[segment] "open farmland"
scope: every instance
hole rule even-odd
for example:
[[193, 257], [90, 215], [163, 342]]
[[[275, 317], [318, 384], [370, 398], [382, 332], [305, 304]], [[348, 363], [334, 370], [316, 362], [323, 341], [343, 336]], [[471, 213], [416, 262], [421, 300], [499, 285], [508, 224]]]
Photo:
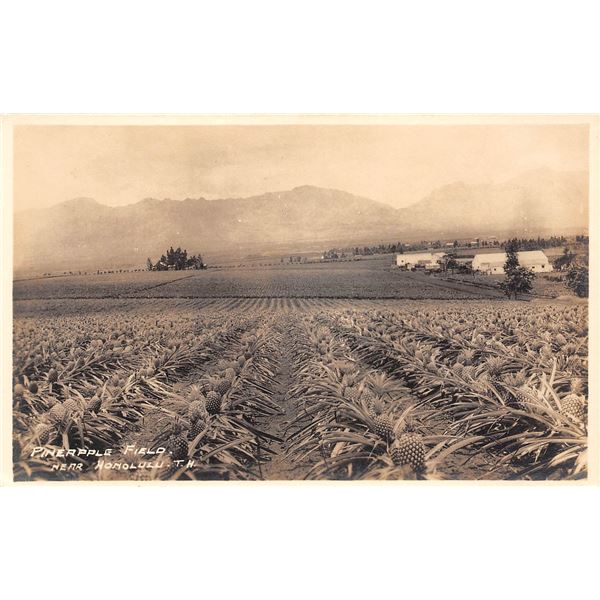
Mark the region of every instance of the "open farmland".
[[283, 267], [212, 269], [204, 271], [152, 272], [44, 278], [15, 281], [13, 291], [14, 300], [33, 299], [124, 298], [175, 298], [280, 297], [361, 298], [401, 299], [446, 299], [503, 298], [499, 290], [479, 285], [475, 282], [444, 279], [421, 273], [406, 272], [391, 268], [389, 259], [340, 263], [317, 263]]
[[[15, 284], [14, 323], [14, 471], [16, 479], [152, 480], [375, 479], [566, 479], [586, 476], [588, 350], [587, 305], [509, 302], [471, 293], [469, 303], [454, 288], [417, 286], [414, 274], [391, 272], [417, 299], [352, 299], [352, 283], [338, 291], [334, 268], [318, 271], [269, 270], [269, 282], [278, 277], [274, 290], [251, 270], [242, 288], [238, 274], [205, 271], [172, 283], [143, 273], [104, 298], [101, 276], [76, 290], [82, 299], [73, 299], [67, 281], [44, 297], [45, 280]], [[301, 289], [287, 273], [303, 273], [315, 285], [297, 297], [272, 297]], [[218, 297], [203, 277], [214, 277], [212, 286], [232, 286], [232, 293], [248, 297]], [[319, 285], [332, 291], [331, 298], [318, 298]]]
[[81, 298], [115, 298], [121, 296], [130, 296], [136, 293], [145, 292], [153, 288], [165, 286], [185, 277], [190, 277], [189, 271], [181, 272], [149, 272], [115, 273], [96, 275], [41, 277], [13, 281], [13, 299], [18, 300], [22, 299]]

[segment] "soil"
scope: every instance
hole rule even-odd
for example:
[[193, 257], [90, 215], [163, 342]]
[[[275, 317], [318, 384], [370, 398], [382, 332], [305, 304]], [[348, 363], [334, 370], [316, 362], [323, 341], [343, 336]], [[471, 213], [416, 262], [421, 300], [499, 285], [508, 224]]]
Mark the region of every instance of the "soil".
[[288, 454], [288, 438], [291, 431], [291, 425], [297, 416], [297, 407], [294, 401], [287, 395], [292, 381], [291, 373], [292, 361], [289, 349], [292, 341], [289, 332], [284, 329], [282, 339], [279, 346], [278, 359], [280, 366], [276, 378], [277, 382], [273, 400], [282, 408], [282, 414], [262, 418], [258, 420], [259, 428], [283, 440], [282, 442], [273, 442], [270, 448], [275, 452], [269, 461], [261, 465], [262, 478], [266, 480], [298, 480], [304, 478], [311, 465], [308, 461], [304, 462], [292, 461]]

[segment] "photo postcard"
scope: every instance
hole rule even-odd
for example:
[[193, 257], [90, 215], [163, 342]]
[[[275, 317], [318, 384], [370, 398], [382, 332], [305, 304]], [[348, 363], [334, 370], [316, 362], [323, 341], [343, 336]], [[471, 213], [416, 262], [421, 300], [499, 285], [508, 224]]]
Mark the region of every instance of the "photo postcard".
[[2, 117], [4, 307], [2, 425], [4, 483], [130, 483], [275, 481], [396, 482], [598, 482], [598, 390], [589, 361], [597, 368], [597, 318], [593, 306], [597, 292], [598, 118], [592, 115], [352, 116], [12, 116]]

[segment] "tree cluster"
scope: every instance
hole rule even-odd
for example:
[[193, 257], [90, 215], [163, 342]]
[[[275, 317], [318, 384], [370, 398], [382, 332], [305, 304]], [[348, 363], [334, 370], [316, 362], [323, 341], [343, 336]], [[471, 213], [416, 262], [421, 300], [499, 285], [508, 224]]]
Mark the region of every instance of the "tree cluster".
[[448, 253], [439, 260], [438, 259], [438, 263], [442, 271], [447, 272], [449, 271], [453, 273], [456, 271], [464, 273], [470, 270], [468, 266], [458, 262], [456, 254], [452, 253]]
[[527, 294], [531, 292], [533, 288], [533, 282], [535, 278], [535, 274], [530, 269], [520, 266], [517, 253], [520, 247], [520, 241], [516, 239], [507, 241], [505, 246], [507, 257], [504, 265], [505, 275], [505, 279], [500, 285], [509, 299], [513, 296], [516, 301], [518, 294]]
[[147, 260], [147, 270], [152, 271], [180, 270], [193, 269], [205, 269], [206, 266], [200, 254], [196, 255], [188, 256], [186, 249], [176, 248], [170, 247], [154, 265], [149, 257]]
[[578, 264], [574, 264], [568, 271], [566, 275], [566, 280], [565, 282], [568, 288], [572, 291], [579, 297], [588, 297], [589, 293], [589, 269], [586, 265]]
[[569, 269], [574, 263], [576, 258], [576, 254], [572, 253], [566, 246], [562, 254], [553, 261], [553, 268], [558, 271], [565, 271]]

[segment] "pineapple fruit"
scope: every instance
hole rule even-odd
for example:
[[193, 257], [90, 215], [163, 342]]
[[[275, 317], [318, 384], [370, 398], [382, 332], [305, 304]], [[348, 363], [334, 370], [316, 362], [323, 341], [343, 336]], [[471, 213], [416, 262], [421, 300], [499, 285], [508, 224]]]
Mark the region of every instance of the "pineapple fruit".
[[344, 392], [344, 396], [349, 400], [352, 402], [358, 402], [360, 398], [360, 389], [356, 386], [352, 385], [354, 386], [349, 386], [345, 388]]
[[394, 464], [400, 466], [407, 464], [411, 466], [416, 473], [424, 471], [426, 467], [425, 462], [425, 447], [423, 443], [422, 438], [418, 433], [406, 432], [396, 439], [392, 445], [390, 453]]
[[192, 422], [190, 432], [190, 439], [194, 439], [206, 428], [207, 424], [205, 420], [201, 418], [199, 418]]
[[69, 414], [76, 412], [80, 410], [79, 404], [72, 398], [70, 398], [65, 401], [63, 405]]
[[177, 435], [172, 438], [170, 442], [170, 447], [173, 460], [185, 460], [188, 456], [188, 441], [184, 435]]
[[53, 425], [47, 424], [41, 424], [35, 433], [41, 446], [49, 444], [51, 440], [55, 437], [56, 433], [56, 429]]
[[222, 396], [224, 394], [231, 388], [231, 382], [229, 379], [225, 378], [221, 378], [214, 386], [214, 391], [218, 393], [218, 394]]
[[209, 391], [206, 397], [206, 411], [212, 415], [217, 414], [220, 412], [222, 404], [222, 398], [220, 394], [216, 391]]
[[516, 401], [521, 408], [527, 409], [531, 404], [536, 402], [536, 398], [535, 391], [525, 385], [523, 385], [513, 392], [513, 395]]
[[49, 420], [53, 423], [58, 427], [64, 425], [68, 419], [68, 412], [63, 403], [57, 403], [49, 410], [48, 414]]
[[369, 388], [365, 388], [362, 395], [362, 398], [368, 409], [371, 414], [374, 414], [374, 405], [378, 398], [374, 392]]
[[375, 433], [380, 437], [386, 441], [390, 441], [394, 438], [393, 424], [392, 420], [388, 417], [381, 415], [379, 415], [374, 418], [375, 428]]
[[562, 399], [561, 404], [561, 414], [569, 419], [582, 422], [585, 421], [585, 403], [583, 397], [573, 393], [571, 393]]

